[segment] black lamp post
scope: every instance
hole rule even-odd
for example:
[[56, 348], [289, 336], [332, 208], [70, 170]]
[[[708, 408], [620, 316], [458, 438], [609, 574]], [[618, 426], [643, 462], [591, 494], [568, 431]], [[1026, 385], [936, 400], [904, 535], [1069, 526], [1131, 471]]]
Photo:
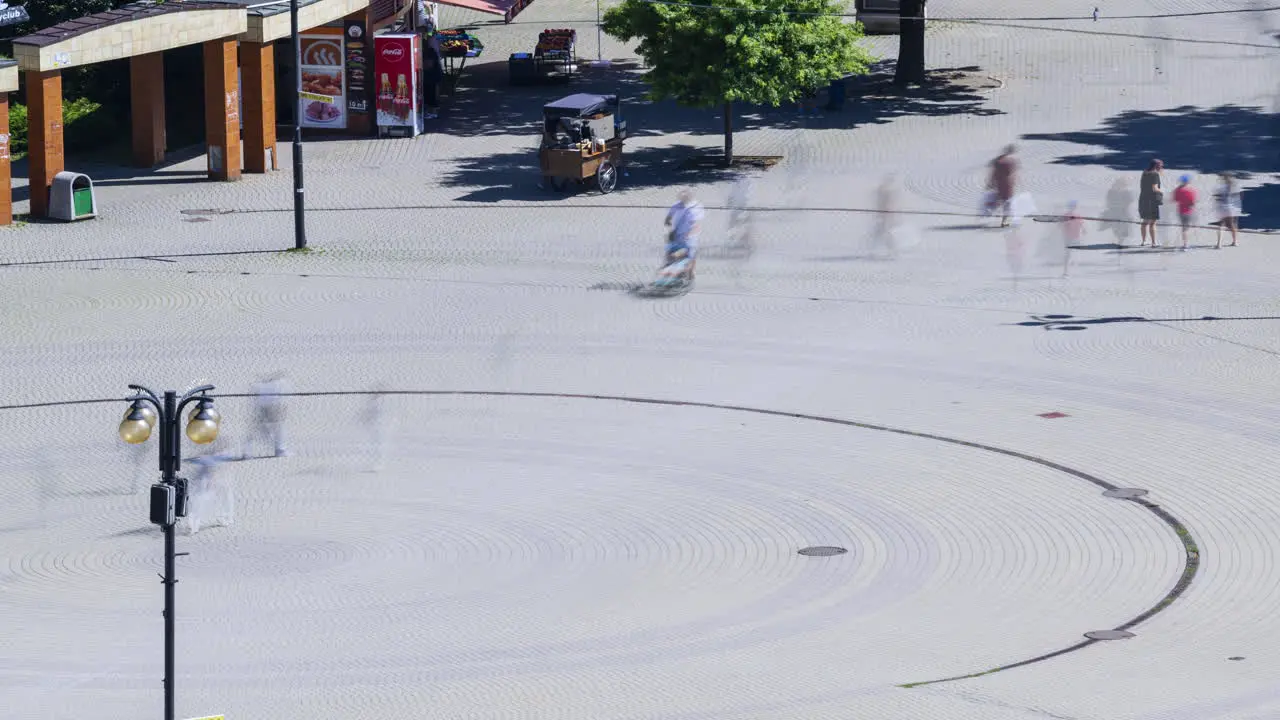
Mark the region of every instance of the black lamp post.
[[135, 444], [145, 443], [156, 427], [159, 431], [159, 466], [162, 481], [151, 487], [150, 520], [164, 528], [165, 546], [164, 573], [161, 577], [165, 588], [165, 680], [165, 720], [174, 720], [174, 587], [176, 581], [175, 520], [186, 515], [187, 505], [186, 480], [177, 477], [181, 462], [180, 416], [184, 408], [191, 403], [198, 403], [197, 408], [190, 414], [186, 428], [186, 436], [195, 444], [209, 444], [217, 437], [220, 419], [207, 392], [215, 388], [211, 385], [204, 385], [188, 391], [180, 397], [173, 391], [165, 391], [162, 399], [146, 387], [129, 385], [137, 394], [131, 398], [131, 405], [119, 427], [119, 435], [126, 443]]
[[294, 59], [293, 81], [295, 90], [293, 146], [294, 216], [295, 249], [302, 249], [306, 247], [306, 239], [304, 211], [303, 157], [301, 123], [303, 112], [301, 101], [301, 49], [298, 18], [299, 8], [298, 0], [290, 0], [291, 35]]

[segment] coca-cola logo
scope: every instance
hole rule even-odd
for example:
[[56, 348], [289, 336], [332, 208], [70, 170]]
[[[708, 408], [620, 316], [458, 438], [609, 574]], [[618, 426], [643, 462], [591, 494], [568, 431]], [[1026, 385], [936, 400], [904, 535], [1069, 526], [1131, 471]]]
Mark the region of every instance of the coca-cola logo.
[[404, 48], [398, 45], [389, 45], [382, 48], [381, 55], [385, 58], [391, 60], [398, 60], [404, 57]]

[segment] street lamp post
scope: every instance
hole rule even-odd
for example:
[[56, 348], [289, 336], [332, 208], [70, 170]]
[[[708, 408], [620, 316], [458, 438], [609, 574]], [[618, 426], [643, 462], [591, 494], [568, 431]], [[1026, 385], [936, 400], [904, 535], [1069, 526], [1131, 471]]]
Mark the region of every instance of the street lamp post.
[[151, 487], [150, 521], [163, 527], [165, 540], [164, 573], [161, 577], [165, 590], [165, 666], [164, 670], [165, 720], [174, 720], [174, 666], [175, 662], [174, 625], [174, 605], [176, 577], [175, 526], [177, 518], [185, 516], [187, 509], [186, 481], [177, 477], [181, 464], [181, 437], [179, 433], [179, 419], [186, 405], [197, 403], [196, 409], [189, 415], [186, 430], [187, 437], [196, 444], [209, 444], [217, 437], [220, 418], [207, 394], [215, 386], [205, 385], [190, 389], [180, 397], [173, 391], [165, 391], [162, 398], [143, 386], [130, 384], [129, 388], [137, 393], [130, 399], [131, 405], [119, 427], [119, 435], [126, 443], [139, 444], [147, 441], [155, 428], [159, 430], [159, 466], [162, 481]]
[[299, 0], [290, 0], [291, 37], [294, 60], [293, 82], [295, 91], [293, 142], [294, 219], [295, 249], [303, 249], [307, 246], [305, 226], [305, 196], [303, 180], [303, 155], [301, 121], [303, 113], [301, 91], [301, 47], [299, 31]]

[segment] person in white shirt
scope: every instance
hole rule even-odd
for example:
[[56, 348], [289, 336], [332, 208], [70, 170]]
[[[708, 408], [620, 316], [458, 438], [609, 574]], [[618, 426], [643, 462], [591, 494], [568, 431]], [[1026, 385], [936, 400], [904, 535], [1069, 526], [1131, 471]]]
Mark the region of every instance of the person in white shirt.
[[245, 437], [242, 457], [248, 459], [259, 434], [266, 435], [274, 446], [275, 456], [280, 457], [290, 455], [285, 443], [284, 429], [285, 407], [282, 395], [287, 392], [283, 374], [277, 374], [253, 385], [254, 403], [254, 413], [253, 426]]
[[1230, 231], [1231, 238], [1230, 246], [1236, 246], [1238, 242], [1238, 230], [1239, 218], [1242, 213], [1241, 193], [1237, 180], [1230, 172], [1225, 171], [1220, 174], [1220, 183], [1214, 194], [1219, 218], [1217, 230], [1217, 240], [1215, 248], [1220, 248], [1222, 243], [1222, 233], [1224, 228]]
[[664, 223], [669, 229], [668, 242], [666, 246], [667, 263], [671, 263], [683, 250], [683, 257], [688, 260], [688, 270], [691, 275], [696, 258], [701, 223], [705, 213], [701, 204], [696, 201], [692, 189], [686, 188], [679, 192], [677, 203], [669, 209]]

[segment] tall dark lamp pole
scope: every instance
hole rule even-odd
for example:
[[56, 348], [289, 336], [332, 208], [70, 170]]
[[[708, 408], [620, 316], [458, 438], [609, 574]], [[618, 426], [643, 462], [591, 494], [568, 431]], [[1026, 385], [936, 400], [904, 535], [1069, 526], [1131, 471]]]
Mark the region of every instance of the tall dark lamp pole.
[[137, 394], [130, 398], [131, 405], [119, 427], [119, 435], [126, 443], [139, 444], [147, 441], [155, 428], [159, 429], [159, 466], [162, 481], [151, 487], [150, 520], [164, 528], [165, 546], [164, 573], [161, 577], [165, 588], [165, 667], [164, 672], [165, 720], [174, 720], [174, 666], [175, 662], [174, 623], [174, 603], [176, 579], [175, 525], [177, 518], [185, 516], [187, 503], [186, 480], [177, 477], [181, 462], [181, 437], [179, 433], [179, 421], [183, 409], [193, 402], [198, 404], [187, 420], [186, 435], [195, 444], [209, 444], [217, 437], [220, 418], [207, 394], [214, 386], [204, 385], [188, 391], [180, 397], [173, 391], [165, 391], [162, 398], [147, 388], [137, 385], [128, 385]]
[[300, 93], [302, 85], [301, 78], [301, 49], [298, 18], [299, 8], [298, 0], [290, 0], [291, 37], [294, 57], [294, 66], [293, 79], [295, 90], [293, 149], [294, 215], [295, 249], [302, 249], [307, 247], [305, 227], [305, 196], [303, 180], [303, 158], [301, 122], [303, 112]]

